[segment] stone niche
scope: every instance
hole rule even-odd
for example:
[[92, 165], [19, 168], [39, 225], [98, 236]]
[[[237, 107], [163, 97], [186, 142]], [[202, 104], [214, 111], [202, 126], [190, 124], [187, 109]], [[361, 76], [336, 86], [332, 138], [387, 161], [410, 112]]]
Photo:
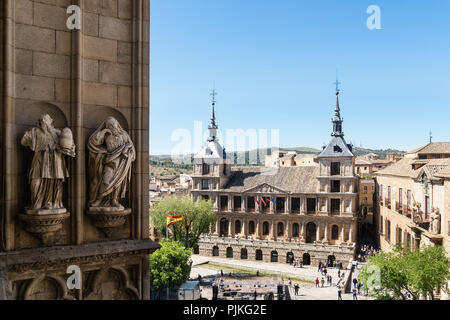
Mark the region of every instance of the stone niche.
[[[149, 299], [150, 287], [148, 254], [160, 247], [149, 239], [148, 163], [149, 159], [149, 0], [92, 1], [76, 0], [70, 2], [79, 6], [85, 18], [80, 31], [70, 31], [66, 26], [68, 1], [28, 1], [2, 0], [0, 4], [0, 75], [1, 79], [0, 136], [0, 197], [2, 220], [0, 227], [0, 291], [0, 297], [14, 299]], [[129, 185], [119, 199], [126, 212], [118, 219], [106, 216], [101, 219], [90, 214], [89, 138], [108, 117], [114, 117], [129, 137], [135, 149], [135, 158], [129, 172]], [[61, 131], [57, 145], [64, 149], [62, 138], [72, 137], [76, 153], [70, 156], [62, 151], [67, 172], [60, 188], [59, 180], [53, 200], [39, 202], [30, 184], [29, 174], [35, 154], [32, 143], [21, 143], [25, 134], [38, 126], [43, 114], [52, 119], [53, 127]], [[71, 290], [67, 288], [67, 266], [80, 266], [83, 288]], [[49, 142], [50, 151], [56, 146]]]

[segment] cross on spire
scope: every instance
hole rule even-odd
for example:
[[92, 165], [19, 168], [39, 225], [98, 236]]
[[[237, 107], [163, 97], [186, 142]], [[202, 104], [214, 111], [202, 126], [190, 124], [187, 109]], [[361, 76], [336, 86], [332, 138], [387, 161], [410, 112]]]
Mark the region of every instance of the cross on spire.
[[212, 103], [215, 104], [216, 102], [215, 98], [217, 95], [217, 93], [215, 89], [213, 89], [211, 94], [210, 94], [212, 97]]
[[431, 144], [432, 142], [432, 137], [433, 139], [431, 128], [429, 134], [429, 140]]
[[340, 91], [339, 86], [339, 85], [343, 83], [339, 82], [338, 77], [338, 70], [336, 70], [336, 82], [332, 83], [335, 85], [336, 85], [336, 94], [338, 95]]

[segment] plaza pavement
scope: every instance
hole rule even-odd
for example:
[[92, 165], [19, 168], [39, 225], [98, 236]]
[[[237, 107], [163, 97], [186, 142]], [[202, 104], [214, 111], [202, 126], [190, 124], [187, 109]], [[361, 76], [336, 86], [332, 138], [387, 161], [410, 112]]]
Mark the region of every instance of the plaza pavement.
[[[250, 268], [256, 273], [257, 270], [274, 273], [280, 273], [286, 277], [290, 276], [308, 281], [314, 281], [318, 276], [321, 280], [322, 275], [318, 272], [317, 267], [312, 267], [306, 266], [302, 268], [295, 268], [291, 265], [278, 263], [270, 263], [255, 261], [237, 260], [214, 257], [206, 257], [195, 255], [191, 257], [193, 264], [191, 274], [191, 278], [197, 278], [199, 274], [205, 279], [209, 279], [202, 288], [202, 296], [211, 300], [212, 292], [210, 282], [217, 274], [219, 270], [214, 270], [201, 265], [210, 262], [226, 266], [238, 268]], [[337, 291], [336, 284], [338, 268], [327, 268], [328, 273], [332, 276], [333, 283], [331, 287], [326, 285], [322, 288], [316, 288], [314, 283], [299, 282], [300, 288], [299, 295], [295, 297], [293, 285], [296, 283], [294, 279], [290, 288], [290, 293], [292, 300], [337, 300]], [[348, 294], [342, 293], [343, 300], [352, 300], [352, 294]], [[358, 300], [368, 300], [369, 298], [359, 294]], [[358, 275], [356, 270], [353, 277]]]

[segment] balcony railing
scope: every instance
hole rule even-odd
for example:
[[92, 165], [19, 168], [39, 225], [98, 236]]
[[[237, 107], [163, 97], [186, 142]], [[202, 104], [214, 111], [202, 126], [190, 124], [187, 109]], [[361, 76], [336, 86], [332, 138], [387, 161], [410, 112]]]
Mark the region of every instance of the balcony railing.
[[294, 214], [300, 214], [300, 209], [291, 209], [291, 213]]
[[391, 208], [391, 201], [389, 199], [385, 198], [384, 200], [385, 204], [385, 206], [389, 208], [390, 210]]
[[317, 212], [315, 210], [313, 211], [307, 211], [306, 214], [309, 215], [316, 215]]
[[331, 210], [331, 215], [336, 216], [340, 215], [341, 213], [341, 211], [339, 210]]
[[396, 203], [396, 207], [395, 209], [398, 213], [403, 214], [404, 212], [404, 207], [401, 203], [397, 202]]

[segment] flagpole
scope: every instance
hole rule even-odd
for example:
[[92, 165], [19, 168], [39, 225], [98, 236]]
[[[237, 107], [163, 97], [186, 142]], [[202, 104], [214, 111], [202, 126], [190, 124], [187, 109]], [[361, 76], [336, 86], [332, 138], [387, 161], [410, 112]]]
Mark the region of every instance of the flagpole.
[[[167, 221], [166, 222], [166, 241], [168, 238], [168, 229], [169, 227]], [[167, 287], [166, 300], [169, 301], [169, 287]]]

